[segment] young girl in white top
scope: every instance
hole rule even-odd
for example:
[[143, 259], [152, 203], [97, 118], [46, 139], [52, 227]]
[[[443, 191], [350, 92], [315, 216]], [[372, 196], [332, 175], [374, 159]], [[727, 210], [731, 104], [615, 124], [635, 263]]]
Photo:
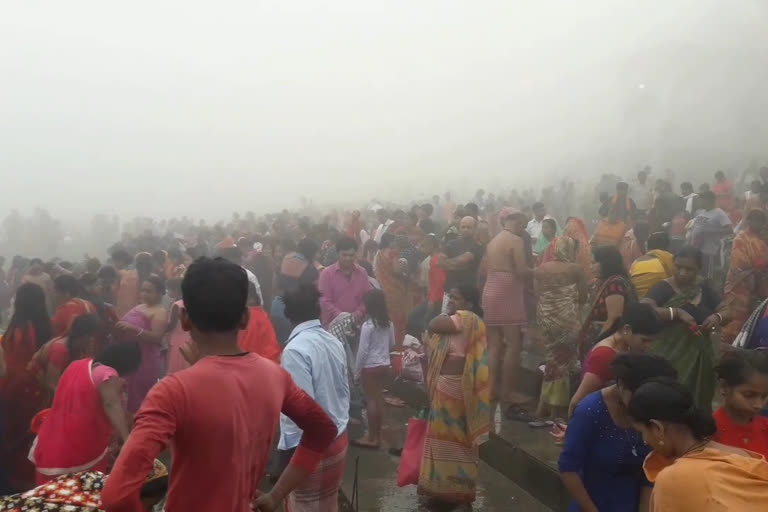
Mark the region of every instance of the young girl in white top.
[[366, 402], [368, 425], [368, 434], [360, 439], [351, 442], [354, 445], [367, 448], [377, 449], [380, 445], [382, 418], [384, 401], [382, 391], [390, 375], [390, 352], [394, 346], [394, 328], [389, 316], [384, 295], [382, 291], [375, 289], [368, 292], [363, 299], [368, 317], [361, 327], [360, 341], [356, 361], [356, 380], [361, 381]]

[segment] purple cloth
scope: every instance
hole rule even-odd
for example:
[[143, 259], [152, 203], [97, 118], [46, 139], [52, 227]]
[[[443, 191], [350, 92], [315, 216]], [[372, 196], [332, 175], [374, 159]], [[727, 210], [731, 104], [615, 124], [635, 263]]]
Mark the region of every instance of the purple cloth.
[[327, 268], [320, 274], [318, 286], [321, 296], [320, 302], [321, 306], [321, 319], [323, 327], [328, 327], [333, 320], [341, 313], [353, 313], [359, 321], [364, 312], [363, 298], [367, 292], [372, 289], [367, 272], [360, 266], [356, 264], [352, 273], [349, 277], [340, 269], [339, 264], [335, 263]]
[[[128, 395], [127, 404], [128, 412], [136, 413], [148, 392], [161, 376], [163, 366], [161, 348], [160, 344], [140, 343], [142, 359], [138, 371], [126, 378]], [[137, 307], [125, 314], [121, 321], [123, 321], [144, 330], [151, 330], [151, 320]]]

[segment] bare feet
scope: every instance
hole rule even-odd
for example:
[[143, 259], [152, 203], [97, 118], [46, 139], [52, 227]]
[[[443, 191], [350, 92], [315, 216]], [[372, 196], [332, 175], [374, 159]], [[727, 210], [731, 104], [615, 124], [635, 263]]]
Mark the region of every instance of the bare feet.
[[384, 398], [384, 402], [391, 406], [396, 407], [404, 407], [405, 403], [400, 399], [396, 397], [391, 396], [387, 396]]
[[350, 444], [354, 446], [369, 449], [380, 449], [380, 443], [371, 440], [367, 435], [362, 438], [350, 441]]

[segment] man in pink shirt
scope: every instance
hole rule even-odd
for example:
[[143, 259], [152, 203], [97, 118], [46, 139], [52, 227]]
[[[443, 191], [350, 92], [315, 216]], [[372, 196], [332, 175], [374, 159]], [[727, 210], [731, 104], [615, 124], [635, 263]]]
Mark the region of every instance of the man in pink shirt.
[[366, 293], [372, 289], [367, 272], [355, 262], [358, 245], [354, 239], [344, 237], [338, 240], [336, 244], [338, 262], [329, 266], [321, 273], [318, 284], [318, 288], [321, 294], [321, 323], [326, 329], [340, 313], [352, 313], [359, 324], [365, 315], [363, 299]]
[[[250, 512], [254, 499], [258, 511], [270, 512], [313, 471], [328, 447], [336, 438], [337, 430], [332, 420], [304, 391], [297, 387], [288, 373], [273, 362], [252, 353], [242, 352], [238, 345], [238, 332], [248, 324], [248, 277], [240, 266], [219, 258], [215, 260], [201, 259], [190, 266], [181, 285], [185, 307], [180, 318], [183, 329], [189, 332], [192, 340], [182, 351], [193, 366], [165, 378], [150, 391], [136, 416], [133, 429], [102, 491], [103, 508], [108, 512], [144, 512], [139, 493], [157, 455], [170, 445], [173, 457], [166, 511], [212, 510]], [[281, 412], [293, 420], [304, 431], [301, 441], [290, 463], [273, 489], [267, 494], [259, 495], [258, 486], [263, 476]]]

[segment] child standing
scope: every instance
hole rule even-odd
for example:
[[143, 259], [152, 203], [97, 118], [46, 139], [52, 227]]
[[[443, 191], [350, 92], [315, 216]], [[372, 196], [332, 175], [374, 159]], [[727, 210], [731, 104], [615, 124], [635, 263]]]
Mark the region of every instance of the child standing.
[[768, 458], [768, 418], [759, 414], [768, 401], [768, 352], [760, 350], [752, 351], [738, 350], [725, 353], [716, 369], [724, 399], [724, 405], [713, 414], [717, 424], [717, 433], [713, 439], [720, 443], [759, 453]]
[[368, 425], [368, 434], [362, 438], [351, 442], [358, 447], [377, 449], [380, 445], [384, 400], [382, 392], [386, 382], [390, 375], [390, 352], [395, 344], [393, 324], [390, 320], [384, 295], [381, 290], [373, 289], [364, 296], [364, 305], [366, 309], [367, 317], [361, 328], [360, 341], [356, 361], [356, 380], [361, 381], [366, 402]]

